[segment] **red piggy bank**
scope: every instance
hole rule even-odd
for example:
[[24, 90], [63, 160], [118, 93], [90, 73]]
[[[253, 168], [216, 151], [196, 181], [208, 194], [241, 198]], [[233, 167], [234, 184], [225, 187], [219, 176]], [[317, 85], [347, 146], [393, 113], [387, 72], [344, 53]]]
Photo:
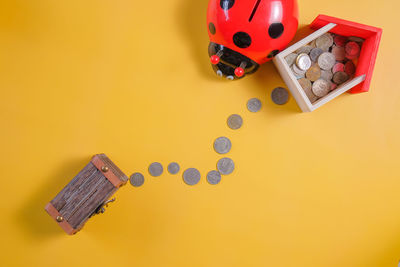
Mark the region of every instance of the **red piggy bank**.
[[294, 36], [297, 30], [298, 24], [298, 8], [296, 0], [209, 0], [207, 16], [208, 32], [210, 40], [209, 49], [209, 55], [214, 71], [220, 76], [232, 80], [241, 78], [248, 74], [254, 73], [258, 69], [259, 65], [271, 60], [276, 54], [287, 46]]

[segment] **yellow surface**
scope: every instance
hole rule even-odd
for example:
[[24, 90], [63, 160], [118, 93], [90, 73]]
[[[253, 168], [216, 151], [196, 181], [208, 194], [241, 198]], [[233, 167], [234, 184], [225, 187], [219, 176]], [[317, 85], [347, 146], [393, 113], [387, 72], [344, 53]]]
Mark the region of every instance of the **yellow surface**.
[[[285, 266], [396, 266], [400, 258], [400, 123], [399, 44], [398, 1], [346, 0], [326, 1], [300, 0], [300, 24], [308, 24], [319, 14], [326, 14], [384, 28], [384, 32], [370, 93], [358, 95], [344, 95], [311, 114], [301, 114], [293, 98], [284, 106], [273, 105], [269, 96], [275, 86], [285, 86], [271, 62], [267, 63], [254, 75], [233, 83], [218, 79], [211, 69], [207, 55], [208, 40], [205, 22], [207, 1], [178, 0], [164, 1], [44, 1], [2, 0], [0, 7], [1, 169], [1, 233], [0, 266]], [[44, 206], [89, 160], [92, 154], [104, 152], [129, 175], [137, 170], [146, 174], [146, 182], [142, 188], [124, 187], [117, 193], [117, 199], [104, 215], [91, 219], [80, 233], [72, 237], [65, 235], [43, 210]], [[217, 187], [205, 182], [205, 172], [214, 169], [219, 156], [212, 150], [212, 141], [219, 136], [229, 136], [234, 146], [229, 156], [236, 162], [235, 173], [225, 177]], [[166, 165], [173, 160], [179, 162], [182, 168], [195, 167], [201, 171], [202, 181], [192, 188], [182, 182], [181, 174], [174, 176], [165, 173], [159, 178], [148, 177], [147, 166], [156, 160]], [[227, 129], [225, 119], [232, 113], [242, 114], [245, 126], [237, 132]], [[252, 115], [245, 108], [247, 99], [259, 97], [264, 105], [261, 112]]]

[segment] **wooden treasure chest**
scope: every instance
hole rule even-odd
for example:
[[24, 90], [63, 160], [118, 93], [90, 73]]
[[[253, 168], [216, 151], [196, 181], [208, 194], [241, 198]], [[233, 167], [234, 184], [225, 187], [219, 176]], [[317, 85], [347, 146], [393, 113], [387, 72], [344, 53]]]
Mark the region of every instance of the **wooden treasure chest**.
[[45, 209], [48, 213], [66, 233], [72, 235], [79, 231], [90, 217], [96, 214], [103, 213], [107, 204], [115, 200], [110, 198], [118, 189], [128, 181], [128, 177], [104, 154], [99, 154], [94, 156], [90, 162], [57, 194], [55, 198], [46, 205]]

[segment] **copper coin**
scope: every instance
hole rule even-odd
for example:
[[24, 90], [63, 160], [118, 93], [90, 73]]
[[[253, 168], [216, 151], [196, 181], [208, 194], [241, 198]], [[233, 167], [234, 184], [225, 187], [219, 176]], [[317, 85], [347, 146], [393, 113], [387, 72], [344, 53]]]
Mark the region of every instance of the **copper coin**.
[[336, 35], [334, 38], [334, 42], [337, 46], [342, 47], [344, 47], [347, 41], [347, 37], [339, 35]]
[[337, 63], [333, 66], [332, 71], [334, 73], [341, 71], [344, 71], [344, 64], [339, 62]]
[[359, 37], [353, 36], [351, 36], [347, 38], [349, 39], [347, 40], [361, 44], [366, 40], [364, 39]]
[[359, 54], [360, 50], [360, 46], [355, 42], [348, 42], [345, 47], [345, 51], [347, 56], [354, 56]]
[[337, 46], [333, 46], [332, 51], [332, 53], [335, 57], [337, 61], [341, 61], [345, 60], [345, 54], [346, 56], [345, 49], [344, 47]]
[[313, 82], [317, 80], [321, 77], [321, 70], [318, 64], [314, 64], [307, 70], [306, 74], [306, 78]]
[[344, 66], [344, 71], [350, 76], [354, 75], [356, 68], [353, 62], [352, 61], [348, 61]]
[[336, 72], [333, 76], [333, 82], [337, 84], [338, 85], [340, 85], [347, 81], [349, 78], [348, 74], [344, 72], [340, 71], [338, 72]]

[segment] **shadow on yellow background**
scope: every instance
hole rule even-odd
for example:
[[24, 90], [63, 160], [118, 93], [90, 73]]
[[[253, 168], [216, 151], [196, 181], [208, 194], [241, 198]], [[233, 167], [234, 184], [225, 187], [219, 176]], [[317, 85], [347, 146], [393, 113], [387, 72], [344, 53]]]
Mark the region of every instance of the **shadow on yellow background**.
[[[378, 267], [396, 266], [400, 257], [400, 197], [399, 163], [400, 139], [400, 86], [396, 71], [400, 62], [398, 25], [395, 20], [400, 4], [396, 1], [333, 1], [299, 0], [301, 26], [293, 43], [311, 32], [307, 26], [318, 14], [331, 15], [383, 28], [384, 33], [370, 92], [358, 95], [344, 95], [311, 114], [302, 114], [292, 97], [285, 106], [274, 105], [269, 96], [276, 86], [286, 87], [272, 63], [263, 64], [257, 73], [233, 83], [218, 79], [211, 68], [207, 51], [208, 41], [206, 19], [207, 1], [98, 1], [10, 1], [0, 2], [0, 106], [2, 181], [0, 192], [5, 202], [0, 205], [1, 225], [0, 266], [191, 266], [195, 267], [236, 266]], [[90, 219], [83, 230], [74, 236], [66, 236], [44, 210], [44, 206], [89, 162], [91, 155], [105, 152], [128, 176], [137, 170], [145, 175], [145, 183], [142, 188], [124, 187], [116, 194], [117, 200], [105, 214]], [[208, 185], [204, 178], [220, 157], [212, 150], [212, 141], [219, 136], [228, 136], [234, 145], [229, 155], [235, 162], [235, 171], [216, 186]], [[159, 178], [149, 177], [147, 167], [153, 161], [160, 161], [165, 168], [170, 161], [177, 161], [183, 169], [175, 176], [165, 173]], [[199, 168], [202, 178], [198, 185], [190, 187], [182, 183], [182, 170], [190, 167]], [[226, 128], [226, 117], [234, 113], [242, 115], [245, 125], [238, 132]], [[254, 96], [262, 100], [262, 110], [255, 114], [246, 111], [246, 101]]]

